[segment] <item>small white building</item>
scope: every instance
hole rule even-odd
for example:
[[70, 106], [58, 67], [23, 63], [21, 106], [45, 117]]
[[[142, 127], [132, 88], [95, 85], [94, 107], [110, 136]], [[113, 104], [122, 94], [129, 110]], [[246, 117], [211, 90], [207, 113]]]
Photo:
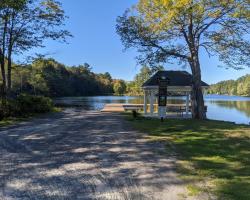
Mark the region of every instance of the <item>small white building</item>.
[[[192, 75], [186, 71], [159, 71], [156, 73], [148, 80], [143, 84], [142, 88], [144, 92], [144, 112], [145, 116], [158, 116], [159, 112], [155, 113], [155, 109], [154, 105], [158, 98], [159, 83], [159, 79], [163, 77], [169, 80], [169, 83], [167, 89], [168, 93], [177, 93], [182, 96], [186, 96], [186, 102], [183, 109], [183, 105], [167, 105], [167, 112], [171, 111], [171, 107], [178, 111], [178, 109], [185, 112], [186, 116], [188, 116], [190, 108], [190, 96], [192, 89]], [[208, 84], [202, 81], [202, 88], [204, 92], [209, 86]], [[148, 99], [149, 101], [149, 114], [148, 111]]]

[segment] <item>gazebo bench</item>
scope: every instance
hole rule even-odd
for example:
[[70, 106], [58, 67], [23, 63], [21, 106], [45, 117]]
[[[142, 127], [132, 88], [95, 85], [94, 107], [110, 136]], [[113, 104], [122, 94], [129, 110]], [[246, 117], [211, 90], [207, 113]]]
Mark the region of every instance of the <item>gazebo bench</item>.
[[180, 114], [182, 117], [183, 115], [183, 113], [186, 112], [186, 107], [184, 106], [170, 106], [172, 107], [167, 107], [167, 112], [172, 112]]
[[127, 111], [134, 111], [132, 110], [137, 111], [144, 109], [142, 108], [144, 107], [138, 106], [133, 106], [135, 107], [130, 106], [128, 107], [124, 107], [124, 110]]
[[[168, 107], [167, 108], [167, 112], [175, 112], [181, 115], [182, 117], [183, 115], [186, 111], [186, 106], [170, 106]], [[189, 106], [188, 111], [191, 112], [191, 106]], [[207, 106], [205, 106], [205, 112], [207, 112]]]

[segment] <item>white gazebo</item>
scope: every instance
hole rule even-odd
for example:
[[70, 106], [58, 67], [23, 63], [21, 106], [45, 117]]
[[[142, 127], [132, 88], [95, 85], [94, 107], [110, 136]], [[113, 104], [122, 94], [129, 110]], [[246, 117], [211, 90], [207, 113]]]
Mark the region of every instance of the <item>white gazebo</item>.
[[[187, 116], [189, 115], [190, 101], [190, 96], [192, 88], [192, 75], [189, 73], [185, 71], [159, 71], [155, 74], [143, 84], [142, 88], [144, 92], [144, 112], [145, 116], [149, 116], [151, 117], [158, 116], [159, 112], [155, 113], [154, 110], [154, 103], [157, 101], [158, 97], [158, 88], [159, 90], [158, 82], [159, 78], [164, 77], [168, 79], [169, 80], [169, 84], [167, 88], [168, 93], [172, 93], [176, 94], [176, 93], [182, 96], [186, 96], [186, 102], [183, 107], [183, 105], [175, 105], [177, 106], [171, 105], [171, 106], [175, 107], [179, 107], [183, 112], [183, 108], [186, 115]], [[202, 81], [202, 85], [203, 93], [206, 89], [210, 86], [206, 83]], [[149, 100], [149, 114], [148, 111], [148, 98]], [[167, 104], [167, 113], [169, 109]], [[170, 104], [169, 107], [170, 109]]]

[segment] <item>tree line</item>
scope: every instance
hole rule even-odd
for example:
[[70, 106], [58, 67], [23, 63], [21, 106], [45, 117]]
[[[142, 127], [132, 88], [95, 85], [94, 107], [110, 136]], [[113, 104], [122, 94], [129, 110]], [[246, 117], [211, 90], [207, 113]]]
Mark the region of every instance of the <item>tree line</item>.
[[52, 59], [37, 58], [32, 64], [26, 65], [14, 65], [12, 72], [12, 95], [17, 95], [23, 93], [34, 95], [41, 95], [51, 97], [76, 96], [102, 95], [115, 94], [119, 95], [124, 94], [126, 90], [126, 86], [125, 81], [117, 79], [112, 79], [111, 75], [108, 72], [99, 74], [92, 72], [92, 69], [89, 64], [86, 63], [82, 65], [76, 66], [67, 66], [58, 62]]
[[126, 85], [123, 80], [113, 80], [109, 73], [100, 74], [96, 74], [91, 71], [91, 67], [87, 64], [71, 67], [63, 65], [52, 59], [43, 59], [43, 56], [38, 56], [41, 58], [36, 59], [30, 64], [18, 65], [13, 62], [13, 56], [19, 55], [35, 47], [44, 47], [43, 42], [48, 39], [57, 40], [66, 43], [68, 38], [72, 37], [71, 33], [63, 28], [65, 21], [67, 18], [60, 2], [55, 0], [0, 0], [0, 67], [1, 71], [0, 80], [0, 88], [1, 104], [4, 108], [7, 101], [14, 96], [22, 93], [26, 93], [34, 95], [43, 95], [51, 97], [66, 96], [80, 96], [91, 95], [116, 94], [120, 95], [125, 93]]
[[250, 75], [245, 75], [236, 80], [230, 80], [222, 81], [216, 84], [211, 85], [209, 90], [208, 91], [209, 94], [218, 94], [233, 95], [246, 96], [250, 96]]
[[[12, 85], [11, 89], [8, 93], [7, 98], [2, 98], [0, 102], [0, 120], [10, 117], [30, 116], [31, 114], [48, 112], [54, 110], [54, 106], [51, 98], [57, 97], [76, 96], [108, 95], [123, 95], [126, 91], [126, 81], [118, 79], [113, 79], [109, 73], [94, 73], [90, 65], [86, 63], [82, 65], [74, 66], [67, 66], [51, 58], [47, 59], [43, 58], [37, 58], [30, 64], [20, 65], [13, 63], [11, 73]], [[3, 82], [2, 77], [0, 77], [0, 81]]]

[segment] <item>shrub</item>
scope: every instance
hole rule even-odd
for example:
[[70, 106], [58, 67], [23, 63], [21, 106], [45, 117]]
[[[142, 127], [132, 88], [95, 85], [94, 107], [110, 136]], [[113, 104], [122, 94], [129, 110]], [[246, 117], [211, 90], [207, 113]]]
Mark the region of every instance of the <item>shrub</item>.
[[46, 97], [40, 96], [35, 96], [24, 94], [22, 94], [18, 96], [16, 100], [16, 105], [12, 105], [14, 109], [20, 115], [25, 115], [31, 113], [44, 113], [52, 111], [53, 107], [53, 103], [51, 99]]
[[0, 103], [0, 120], [4, 119], [5, 118], [10, 116], [10, 102], [6, 100], [2, 100], [1, 98]]
[[44, 113], [49, 112], [53, 110], [53, 103], [51, 99], [46, 97], [40, 96], [35, 96], [24, 94], [20, 94], [17, 98], [13, 99], [8, 99], [4, 104], [0, 100], [0, 120], [4, 118], [11, 117], [26, 116], [30, 114], [40, 113]]

